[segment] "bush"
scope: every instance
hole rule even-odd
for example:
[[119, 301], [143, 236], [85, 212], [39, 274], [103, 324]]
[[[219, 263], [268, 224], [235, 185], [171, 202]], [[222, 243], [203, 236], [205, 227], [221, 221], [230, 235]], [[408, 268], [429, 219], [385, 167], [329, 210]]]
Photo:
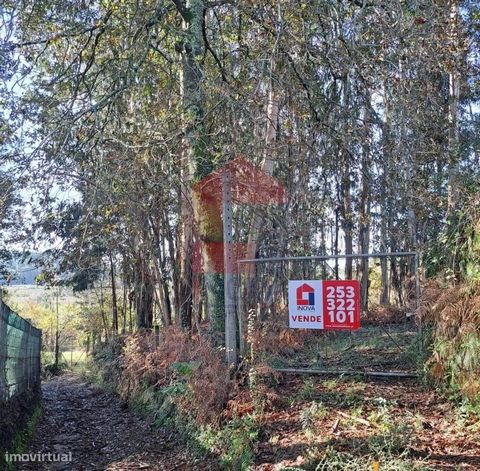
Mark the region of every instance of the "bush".
[[198, 441], [203, 447], [216, 453], [221, 456], [221, 462], [224, 467], [228, 469], [243, 471], [244, 470], [249, 470], [254, 457], [253, 446], [259, 435], [259, 428], [258, 423], [254, 415], [249, 414], [240, 418], [236, 418], [227, 423], [226, 426], [220, 429], [209, 426], [203, 427], [198, 437]]
[[472, 401], [478, 401], [480, 394], [480, 283], [465, 284], [451, 288], [443, 288], [440, 283], [431, 282], [424, 292], [423, 312], [425, 321], [431, 325], [432, 331], [432, 342], [431, 349], [432, 353], [427, 365], [430, 376], [438, 384], [447, 387], [450, 391], [458, 394]]
[[124, 393], [127, 397], [136, 392], [145, 389], [145, 385], [161, 389], [176, 384], [184, 385], [182, 394], [173, 395], [175, 404], [182, 413], [191, 417], [199, 424], [207, 424], [217, 423], [233, 390], [234, 383], [230, 381], [228, 368], [224, 362], [220, 352], [214, 348], [209, 340], [203, 337], [190, 338], [187, 334], [176, 327], [169, 327], [162, 335], [158, 347], [155, 346], [155, 338], [150, 334], [134, 334], [126, 339], [125, 346], [120, 360], [123, 373]]
[[54, 364], [56, 363], [45, 365], [42, 370], [42, 376], [47, 377], [45, 378], [62, 375], [61, 374], [67, 369], [67, 364], [62, 362], [63, 363]]
[[258, 425], [252, 405], [252, 399], [247, 390], [239, 391], [234, 381], [230, 380], [230, 373], [223, 359], [223, 352], [215, 349], [207, 337], [192, 337], [173, 325], [163, 331], [157, 347], [154, 335], [147, 333], [138, 333], [117, 339], [97, 353], [90, 368], [90, 376], [103, 385], [115, 389], [136, 413], [152, 418], [156, 426], [169, 426], [177, 429], [199, 453], [212, 452], [220, 457], [222, 464], [228, 469], [247, 469], [253, 459], [253, 443], [258, 435]]

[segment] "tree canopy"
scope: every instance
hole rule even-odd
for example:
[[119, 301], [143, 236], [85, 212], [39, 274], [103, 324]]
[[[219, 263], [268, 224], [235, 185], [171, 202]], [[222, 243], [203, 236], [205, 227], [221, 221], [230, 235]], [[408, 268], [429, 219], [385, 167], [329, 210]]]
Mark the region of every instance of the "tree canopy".
[[[222, 331], [223, 275], [205, 275], [198, 281], [192, 271], [192, 248], [196, 240], [222, 242], [208, 209], [192, 192], [193, 184], [240, 154], [285, 185], [288, 203], [269, 208], [237, 207], [234, 214], [234, 240], [249, 245], [250, 257], [409, 250], [421, 251], [433, 271], [449, 270], [455, 278], [465, 273], [465, 266], [447, 254], [443, 237], [459, 219], [466, 197], [477, 190], [479, 161], [478, 146], [478, 5], [470, 1], [307, 1], [107, 0], [24, 0], [4, 3], [1, 12], [3, 38], [1, 47], [2, 153], [8, 174], [36, 188], [35, 235], [60, 242], [52, 252], [77, 288], [89, 287], [103, 277], [121, 278], [134, 305], [140, 327], [150, 327], [155, 318], [168, 325], [175, 318], [185, 326], [221, 319], [215, 330]], [[368, 262], [361, 266], [363, 289], [368, 289]], [[399, 267], [399, 277], [410, 268]], [[76, 198], [64, 197], [73, 190]]]

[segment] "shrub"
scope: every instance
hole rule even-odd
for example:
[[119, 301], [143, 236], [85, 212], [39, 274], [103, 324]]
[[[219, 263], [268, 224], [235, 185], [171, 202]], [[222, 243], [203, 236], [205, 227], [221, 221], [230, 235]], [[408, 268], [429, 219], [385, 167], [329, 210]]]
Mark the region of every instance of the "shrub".
[[153, 334], [147, 333], [138, 333], [116, 340], [113, 345], [107, 346], [95, 356], [96, 372], [104, 386], [107, 378], [136, 413], [153, 418], [155, 425], [175, 427], [199, 453], [212, 452], [219, 456], [224, 466], [229, 469], [247, 469], [253, 459], [253, 443], [258, 437], [258, 422], [253, 406], [252, 396], [247, 389], [240, 390], [234, 381], [230, 380], [230, 372], [223, 360], [223, 352], [215, 349], [208, 338], [199, 336], [191, 337], [177, 327], [172, 326], [163, 331], [157, 347]]
[[191, 338], [177, 327], [169, 327], [162, 335], [157, 348], [153, 335], [146, 333], [138, 333], [130, 336], [126, 339], [124, 351], [121, 356], [121, 363], [123, 372], [124, 394], [127, 398], [134, 392], [144, 389], [145, 385], [160, 388], [165, 388], [177, 383], [184, 384], [184, 392], [175, 396], [175, 403], [182, 413], [189, 415], [199, 424], [206, 423], [212, 424], [218, 421], [233, 390], [234, 383], [230, 381], [228, 368], [222, 359], [221, 353], [213, 347], [208, 338], [198, 336]]
[[439, 283], [435, 284], [432, 281], [425, 291], [423, 307], [424, 319], [432, 325], [432, 353], [427, 365], [430, 375], [438, 384], [447, 386], [451, 391], [455, 391], [472, 401], [477, 400], [480, 394], [480, 287], [478, 283], [464, 285], [452, 288], [442, 288]]

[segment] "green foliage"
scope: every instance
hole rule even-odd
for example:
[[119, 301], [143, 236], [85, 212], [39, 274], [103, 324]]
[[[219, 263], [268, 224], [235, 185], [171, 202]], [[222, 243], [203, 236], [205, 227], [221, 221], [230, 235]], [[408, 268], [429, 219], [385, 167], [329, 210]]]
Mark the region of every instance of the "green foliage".
[[[42, 406], [40, 404], [35, 407], [24, 428], [15, 435], [11, 445], [7, 451], [11, 454], [22, 454], [27, 450], [29, 442], [33, 436], [43, 414]], [[0, 465], [3, 471], [13, 471], [17, 468], [14, 462], [7, 463], [5, 461], [5, 451], [0, 448]]]
[[473, 401], [463, 398], [458, 406], [455, 408], [456, 420], [458, 428], [463, 430], [466, 429], [471, 433], [477, 434], [480, 430], [480, 396], [475, 400]]
[[315, 428], [317, 421], [324, 419], [328, 415], [328, 410], [326, 406], [321, 402], [312, 401], [311, 404], [303, 409], [300, 414], [300, 419], [302, 426], [302, 428], [308, 438], [312, 439], [315, 435]]
[[254, 456], [253, 445], [258, 438], [260, 430], [255, 416], [248, 414], [239, 418], [235, 418], [219, 429], [208, 427], [203, 428], [198, 436], [198, 440], [206, 449], [216, 452], [221, 458], [221, 462], [226, 469], [244, 471], [250, 469]]
[[420, 461], [413, 460], [406, 452], [399, 455], [394, 455], [387, 451], [379, 451], [375, 453], [367, 454], [359, 456], [349, 452], [340, 451], [328, 447], [327, 451], [317, 464], [308, 468], [317, 471], [333, 471], [356, 470], [370, 470], [375, 462], [379, 463], [379, 468], [383, 471], [435, 471]]
[[167, 388], [159, 389], [145, 384], [137, 391], [129, 397], [129, 406], [135, 413], [151, 420], [157, 427], [175, 425], [175, 415], [176, 413], [174, 401], [174, 397], [185, 393], [185, 386], [181, 383], [176, 383]]
[[141, 380], [135, 388], [126, 388], [122, 376], [122, 364], [120, 358], [123, 347], [122, 340], [115, 340], [97, 352], [85, 373], [87, 379], [94, 381], [101, 387], [118, 392], [128, 401], [129, 407], [136, 413], [152, 420], [157, 427], [172, 427], [181, 434], [195, 453], [201, 456], [210, 453], [218, 456], [223, 467], [229, 470], [248, 470], [254, 458], [253, 446], [259, 435], [259, 425], [255, 415], [246, 415], [234, 418], [224, 423], [209, 424], [197, 422], [194, 412], [183, 406], [191, 403], [192, 391], [189, 382], [201, 366], [199, 361], [175, 361], [169, 368], [174, 373], [167, 385], [151, 384], [146, 378]]
[[335, 379], [331, 379], [323, 382], [323, 387], [328, 391], [332, 391], [338, 388], [338, 381], [334, 380]]
[[185, 377], [191, 377], [194, 371], [194, 369], [198, 368], [198, 362], [177, 362], [172, 365], [171, 368], [177, 372], [180, 376]]
[[409, 343], [405, 345], [402, 354], [403, 361], [409, 365], [413, 365], [421, 380], [426, 381], [428, 380], [427, 361], [431, 354], [433, 337], [431, 326], [423, 326], [421, 334], [414, 336]]
[[431, 347], [431, 355], [427, 364], [428, 376], [452, 396], [475, 403], [480, 395], [479, 367], [480, 363], [480, 333], [479, 324], [480, 314], [476, 310], [480, 297], [477, 290], [473, 290], [472, 294], [468, 292], [456, 299], [452, 299], [442, 311], [436, 314], [442, 316], [434, 323]]
[[254, 458], [253, 445], [259, 436], [259, 428], [255, 415], [246, 415], [240, 418], [234, 418], [222, 426], [204, 425], [198, 426], [191, 416], [180, 410], [175, 406], [176, 398], [189, 394], [184, 382], [175, 382], [169, 386], [160, 389], [150, 386], [145, 386], [131, 397], [129, 403], [133, 411], [142, 416], [152, 418], [156, 426], [167, 426], [175, 428], [188, 442], [193, 451], [200, 455], [211, 453], [218, 456], [223, 467], [229, 470], [248, 470]]
[[447, 222], [444, 231], [438, 235], [436, 242], [428, 247], [424, 259], [424, 264], [427, 276], [432, 277], [442, 274], [447, 281], [463, 280], [474, 281], [480, 281], [480, 208], [479, 204], [480, 196], [478, 189], [478, 182], [473, 182], [465, 186], [465, 191], [460, 206]]
[[302, 388], [289, 400], [292, 404], [298, 402], [307, 400], [311, 400], [318, 396], [318, 391], [316, 387], [315, 383], [311, 378], [306, 378], [303, 382]]
[[[425, 470], [429, 469], [420, 461], [413, 459], [409, 452], [413, 435], [413, 430], [409, 423], [396, 419], [390, 412], [389, 407], [391, 403], [383, 398], [378, 398], [374, 400], [377, 408], [368, 416], [368, 420], [378, 432], [361, 439], [349, 439], [343, 444], [348, 444], [348, 451], [342, 450], [329, 445], [326, 450], [322, 447], [314, 446], [308, 448], [305, 457], [306, 461], [305, 469], [312, 470], [320, 470], [371, 469], [374, 462], [378, 462], [380, 470], [402, 471]], [[362, 417], [362, 406], [350, 412], [352, 417]], [[349, 424], [353, 426], [356, 422], [353, 419]]]
[[302, 388], [300, 392], [300, 397], [303, 399], [310, 399], [314, 397], [318, 392], [316, 388], [315, 382], [311, 379], [305, 379]]
[[88, 380], [97, 384], [98, 386], [111, 391], [122, 392], [119, 391], [121, 383], [121, 365], [120, 356], [123, 346], [123, 339], [117, 338], [104, 345], [95, 352], [93, 357], [84, 365], [84, 369], [82, 375]]

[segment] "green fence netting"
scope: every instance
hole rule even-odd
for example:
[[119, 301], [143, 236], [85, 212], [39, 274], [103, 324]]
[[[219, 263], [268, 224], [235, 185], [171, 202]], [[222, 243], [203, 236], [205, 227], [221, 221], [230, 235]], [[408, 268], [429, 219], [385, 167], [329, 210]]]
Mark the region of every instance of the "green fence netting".
[[41, 330], [34, 327], [27, 321], [14, 312], [0, 300], [0, 401], [7, 401], [16, 395], [33, 388], [37, 387], [40, 381], [40, 364]]

